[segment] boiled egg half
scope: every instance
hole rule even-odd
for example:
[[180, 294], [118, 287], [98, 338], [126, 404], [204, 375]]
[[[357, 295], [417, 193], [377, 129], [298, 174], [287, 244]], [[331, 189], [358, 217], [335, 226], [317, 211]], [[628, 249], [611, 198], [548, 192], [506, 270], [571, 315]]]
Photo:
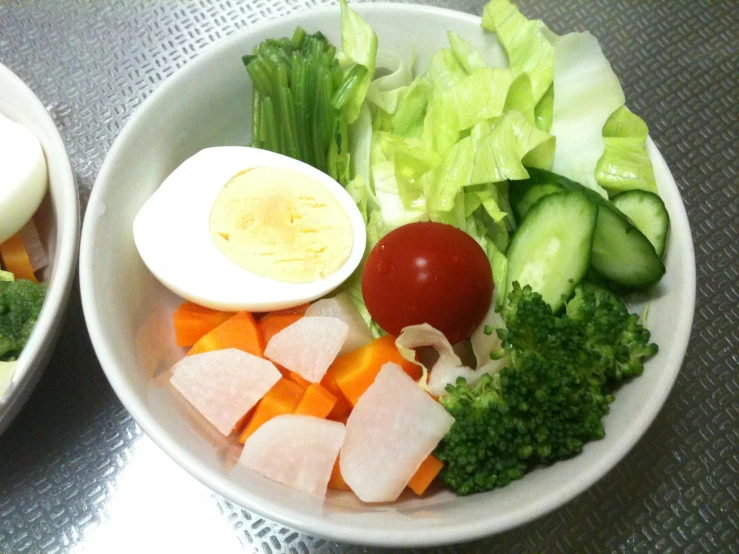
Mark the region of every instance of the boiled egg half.
[[0, 244], [19, 231], [31, 218], [37, 210], [47, 192], [48, 184], [47, 166], [42, 148], [38, 139], [28, 128], [0, 114]]
[[204, 149], [185, 161], [169, 175], [138, 212], [133, 225], [134, 241], [144, 263], [159, 281], [179, 296], [203, 306], [226, 311], [271, 311], [295, 306], [321, 297], [337, 287], [351, 275], [362, 259], [366, 243], [366, 231], [363, 219], [353, 199], [339, 183], [310, 165], [276, 153], [248, 147], [227, 146]]

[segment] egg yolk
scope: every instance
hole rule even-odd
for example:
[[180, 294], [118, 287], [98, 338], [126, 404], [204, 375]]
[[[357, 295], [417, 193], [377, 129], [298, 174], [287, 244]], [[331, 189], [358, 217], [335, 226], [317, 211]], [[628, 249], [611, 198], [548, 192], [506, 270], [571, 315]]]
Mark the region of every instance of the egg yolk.
[[331, 192], [319, 182], [299, 172], [287, 168], [257, 167], [239, 173], [225, 185], [216, 198], [210, 214], [210, 231], [212, 239], [220, 250], [232, 261], [247, 270], [261, 276], [281, 281], [299, 283], [311, 282], [327, 277], [339, 269], [349, 257], [353, 244], [352, 226], [348, 215]]

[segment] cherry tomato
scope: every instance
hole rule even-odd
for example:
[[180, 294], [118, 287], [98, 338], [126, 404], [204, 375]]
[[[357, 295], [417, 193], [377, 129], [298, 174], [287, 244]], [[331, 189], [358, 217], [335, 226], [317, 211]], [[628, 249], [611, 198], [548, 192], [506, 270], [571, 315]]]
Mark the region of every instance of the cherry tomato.
[[490, 304], [494, 285], [490, 263], [484, 251], [472, 237], [452, 226], [433, 222], [418, 222], [399, 227], [382, 238], [369, 254], [362, 278], [362, 291], [366, 305], [373, 318], [386, 332], [397, 336], [405, 326], [427, 323], [442, 332], [452, 344], [469, 337], [485, 316]]

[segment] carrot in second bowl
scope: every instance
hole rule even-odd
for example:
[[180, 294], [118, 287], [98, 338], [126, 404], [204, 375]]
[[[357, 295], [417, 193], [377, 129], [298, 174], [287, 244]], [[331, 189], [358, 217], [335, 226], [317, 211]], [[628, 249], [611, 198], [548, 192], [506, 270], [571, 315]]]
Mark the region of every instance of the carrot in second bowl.
[[5, 270], [13, 273], [16, 279], [25, 279], [36, 283], [38, 282], [33, 269], [28, 252], [22, 239], [20, 234], [16, 233], [0, 244], [0, 257]]
[[229, 348], [236, 348], [257, 356], [263, 356], [264, 350], [264, 342], [262, 336], [252, 315], [248, 312], [238, 312], [206, 334], [196, 342], [186, 355], [190, 355]]

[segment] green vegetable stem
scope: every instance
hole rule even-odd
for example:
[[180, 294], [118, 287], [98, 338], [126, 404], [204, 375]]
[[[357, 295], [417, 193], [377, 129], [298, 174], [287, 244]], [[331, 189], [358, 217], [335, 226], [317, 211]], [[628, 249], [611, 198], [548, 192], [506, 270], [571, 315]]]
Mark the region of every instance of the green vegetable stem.
[[344, 109], [355, 94], [368, 73], [366, 66], [355, 64], [343, 70], [336, 59], [336, 49], [320, 32], [309, 35], [299, 26], [291, 39], [266, 40], [257, 47], [252, 55], [243, 56], [243, 62], [253, 84], [252, 111], [252, 146], [283, 154], [310, 164], [346, 185], [348, 181], [348, 173], [342, 169], [348, 166], [348, 139], [346, 115]]

